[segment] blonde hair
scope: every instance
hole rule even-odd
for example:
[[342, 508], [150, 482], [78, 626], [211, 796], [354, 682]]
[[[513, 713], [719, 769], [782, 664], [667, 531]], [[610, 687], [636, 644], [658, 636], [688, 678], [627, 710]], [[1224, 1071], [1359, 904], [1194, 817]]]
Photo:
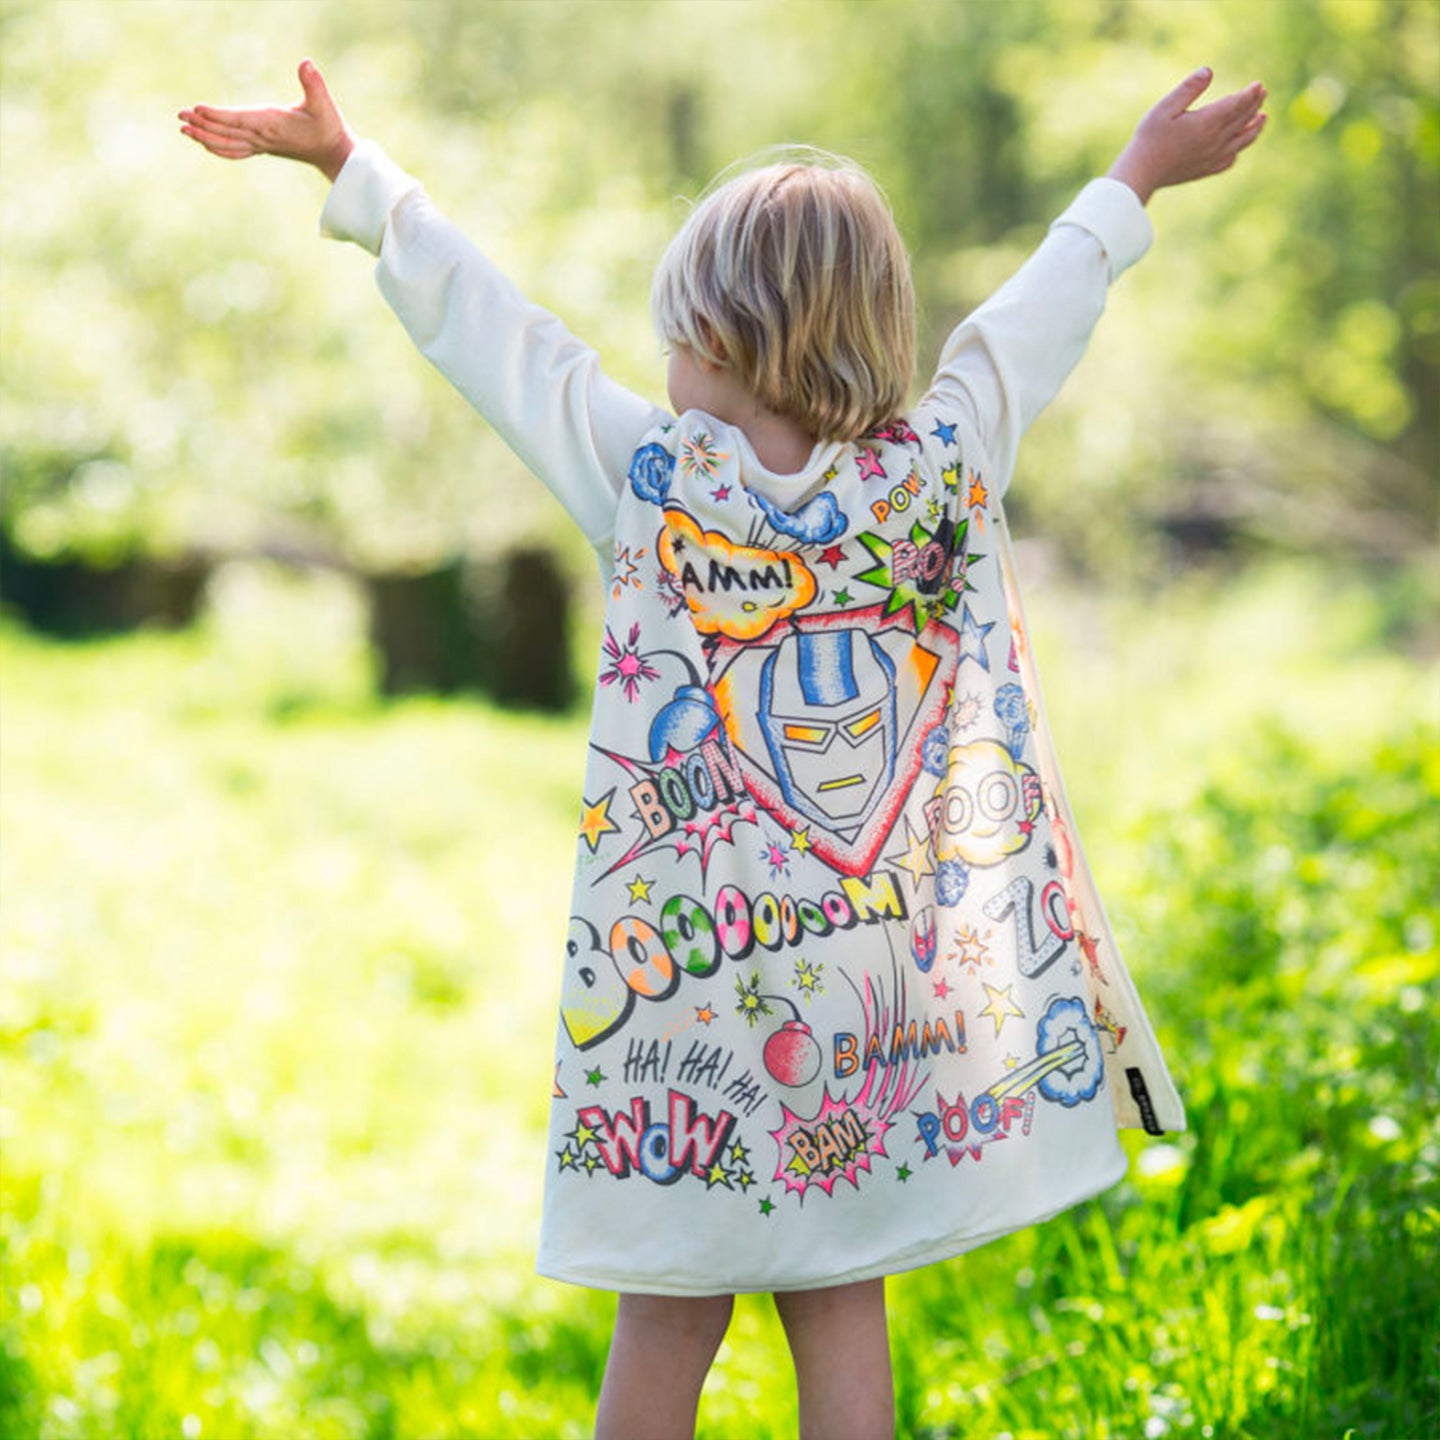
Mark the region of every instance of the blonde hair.
[[821, 440], [852, 440], [899, 414], [913, 372], [915, 335], [914, 300], [908, 258], [887, 204], [869, 175], [852, 162], [814, 150], [788, 151], [786, 160], [747, 170], [719, 184], [700, 200], [662, 257], [653, 281], [650, 307], [660, 339], [730, 368], [744, 387], [766, 407], [797, 421]]

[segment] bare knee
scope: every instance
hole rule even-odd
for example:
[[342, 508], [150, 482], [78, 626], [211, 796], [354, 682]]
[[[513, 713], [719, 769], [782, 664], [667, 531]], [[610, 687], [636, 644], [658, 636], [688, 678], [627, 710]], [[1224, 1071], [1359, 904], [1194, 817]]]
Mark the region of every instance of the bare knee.
[[623, 1294], [619, 1300], [617, 1331], [624, 1329], [637, 1341], [654, 1344], [673, 1354], [676, 1350], [713, 1356], [725, 1336], [733, 1311], [733, 1295], [699, 1297]]

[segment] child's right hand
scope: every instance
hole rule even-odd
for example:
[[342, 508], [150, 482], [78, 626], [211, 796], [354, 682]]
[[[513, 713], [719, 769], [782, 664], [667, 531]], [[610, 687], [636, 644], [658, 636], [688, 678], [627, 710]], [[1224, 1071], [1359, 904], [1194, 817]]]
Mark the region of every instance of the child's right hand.
[[299, 78], [305, 96], [300, 105], [287, 109], [272, 107], [232, 110], [201, 106], [179, 112], [182, 132], [213, 154], [232, 160], [262, 154], [272, 154], [314, 165], [333, 183], [355, 144], [316, 66], [307, 59], [299, 66]]
[[1143, 205], [1156, 189], [1219, 173], [1233, 166], [1239, 152], [1253, 143], [1262, 130], [1268, 116], [1258, 111], [1267, 93], [1260, 81], [1195, 111], [1189, 108], [1211, 83], [1212, 73], [1208, 67], [1191, 74], [1147, 112], [1108, 174], [1133, 188]]

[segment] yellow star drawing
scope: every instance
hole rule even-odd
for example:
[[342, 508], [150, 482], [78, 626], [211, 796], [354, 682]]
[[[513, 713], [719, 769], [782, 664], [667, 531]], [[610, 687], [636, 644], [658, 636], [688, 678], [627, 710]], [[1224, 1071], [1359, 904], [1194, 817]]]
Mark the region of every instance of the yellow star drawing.
[[557, 1153], [561, 1170], [575, 1167], [579, 1155], [567, 1144], [563, 1151]]
[[942, 469], [942, 480], [947, 489], [958, 489], [959, 479], [959, 464], [953, 464]]
[[654, 880], [647, 880], [637, 873], [635, 879], [628, 883], [629, 898], [632, 903], [642, 902], [647, 903], [651, 902], [650, 890], [654, 883]]
[[735, 1165], [743, 1164], [748, 1158], [748, 1149], [738, 1140], [729, 1147], [730, 1159], [731, 1163]]
[[579, 832], [593, 854], [597, 850], [601, 837], [608, 833], [618, 833], [620, 827], [610, 818], [609, 811], [615, 792], [613, 788], [594, 803], [582, 797], [582, 812]]
[[791, 848], [801, 854], [806, 854], [811, 848], [811, 841], [809, 835], [809, 826], [797, 829], [793, 834], [791, 840]]
[[917, 887], [923, 876], [933, 874], [935, 870], [930, 858], [928, 835], [916, 834], [906, 816], [904, 821], [906, 848], [884, 857], [887, 861], [905, 870]]
[[983, 981], [982, 983], [990, 1002], [978, 1012], [982, 1015], [990, 1015], [995, 1023], [995, 1033], [997, 1038], [1001, 1032], [1004, 1022], [1009, 1016], [1024, 1018], [1024, 1013], [1013, 1000], [1012, 994], [1013, 986], [997, 987]]
[[802, 959], [796, 962], [793, 984], [808, 996], [816, 991], [820, 984], [818, 973], [818, 967]]
[[720, 1163], [716, 1162], [710, 1168], [706, 1177], [707, 1190], [717, 1184], [721, 1184], [730, 1189], [730, 1175]]
[[595, 1138], [597, 1132], [583, 1123], [577, 1121], [577, 1127], [570, 1134], [578, 1145], [582, 1148]]

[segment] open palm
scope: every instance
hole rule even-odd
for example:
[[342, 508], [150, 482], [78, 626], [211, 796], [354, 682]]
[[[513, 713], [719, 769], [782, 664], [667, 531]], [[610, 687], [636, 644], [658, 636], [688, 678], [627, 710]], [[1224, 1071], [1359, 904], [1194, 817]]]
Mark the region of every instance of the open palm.
[[353, 147], [353, 141], [316, 65], [305, 59], [298, 69], [304, 98], [298, 106], [225, 109], [202, 105], [180, 111], [181, 131], [216, 156], [228, 159], [241, 159], [265, 153], [313, 164], [333, 182]]

